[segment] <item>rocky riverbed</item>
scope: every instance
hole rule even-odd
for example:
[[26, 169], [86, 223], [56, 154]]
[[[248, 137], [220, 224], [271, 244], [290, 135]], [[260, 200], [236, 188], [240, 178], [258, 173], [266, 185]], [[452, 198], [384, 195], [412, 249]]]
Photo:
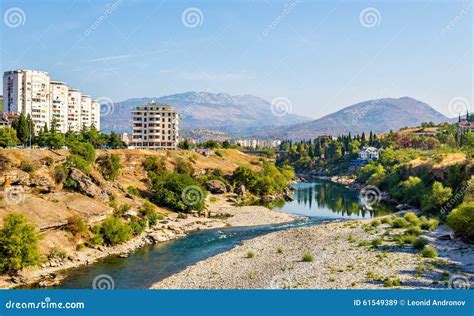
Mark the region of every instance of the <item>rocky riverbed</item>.
[[[153, 289], [316, 289], [368, 289], [391, 288], [413, 289], [436, 288], [443, 289], [455, 285], [468, 286], [472, 283], [474, 275], [471, 267], [474, 251], [473, 246], [457, 241], [440, 241], [438, 237], [445, 233], [443, 227], [434, 232], [425, 234], [432, 244], [440, 249], [440, 257], [433, 259], [423, 258], [411, 246], [399, 247], [390, 237], [399, 233], [400, 229], [392, 229], [383, 224], [374, 228], [370, 224], [372, 220], [327, 223], [317, 226], [291, 229], [272, 233], [244, 242], [241, 246], [198, 263], [153, 285]], [[371, 246], [371, 241], [380, 237], [383, 243], [377, 247]]]

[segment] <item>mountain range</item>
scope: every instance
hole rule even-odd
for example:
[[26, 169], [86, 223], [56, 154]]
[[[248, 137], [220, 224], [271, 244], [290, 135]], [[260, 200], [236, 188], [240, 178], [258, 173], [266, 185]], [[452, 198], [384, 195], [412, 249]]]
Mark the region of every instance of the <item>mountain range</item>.
[[409, 126], [417, 126], [424, 122], [432, 121], [436, 123], [453, 121], [437, 111], [427, 104], [409, 97], [376, 99], [355, 104], [315, 120], [308, 117], [291, 114], [280, 116], [273, 115], [271, 111], [271, 103], [259, 97], [248, 95], [232, 96], [226, 93], [192, 92], [188, 92], [155, 98], [133, 98], [114, 104], [113, 110], [101, 116], [101, 129], [106, 131], [129, 132], [131, 124], [131, 111], [136, 106], [152, 102], [173, 105], [180, 114], [182, 119], [180, 129], [185, 130], [203, 129], [220, 131], [235, 136], [246, 136], [267, 139], [289, 139], [296, 140], [314, 138], [321, 135], [337, 135], [351, 133], [353, 134], [372, 131], [379, 134]]
[[452, 120], [437, 111], [427, 104], [415, 99], [408, 97], [400, 98], [387, 98], [371, 100], [355, 104], [338, 111], [315, 120], [281, 128], [255, 132], [250, 136], [261, 138], [289, 139], [296, 140], [315, 138], [321, 135], [338, 135], [351, 133], [354, 134], [373, 131], [378, 134], [387, 132], [391, 130], [396, 131], [404, 127], [411, 127], [418, 126], [424, 122], [433, 122], [437, 123], [446, 122], [451, 122]]
[[311, 120], [311, 118], [292, 114], [285, 115], [284, 117], [272, 116], [270, 102], [256, 96], [246, 95], [232, 96], [226, 93], [188, 92], [155, 98], [133, 98], [114, 104], [113, 109], [101, 117], [101, 129], [106, 131], [129, 132], [131, 127], [131, 111], [135, 106], [153, 102], [174, 106], [181, 116], [181, 130], [201, 129], [216, 130], [235, 135], [248, 135], [259, 130], [300, 123]]

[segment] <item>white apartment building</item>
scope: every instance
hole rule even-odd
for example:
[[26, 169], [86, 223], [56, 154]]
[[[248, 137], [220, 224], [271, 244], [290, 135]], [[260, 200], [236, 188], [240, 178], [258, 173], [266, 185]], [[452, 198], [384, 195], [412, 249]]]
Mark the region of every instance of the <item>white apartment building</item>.
[[91, 117], [92, 101], [90, 97], [82, 94], [81, 99], [81, 107], [80, 116], [81, 128], [84, 129], [91, 126]]
[[9, 112], [24, 113], [31, 116], [36, 132], [43, 129], [45, 125], [49, 128], [50, 124], [50, 79], [47, 72], [27, 70], [15, 70], [5, 72], [3, 78], [4, 111]]
[[3, 112], [18, 113], [23, 113], [27, 116], [31, 116], [36, 133], [46, 127], [51, 128], [51, 123], [55, 122], [56, 130], [63, 132], [70, 130], [75, 131], [81, 131], [84, 126], [88, 128], [93, 124], [98, 131], [100, 128], [100, 104], [96, 101], [92, 100], [86, 95], [83, 99], [80, 90], [70, 88], [63, 82], [55, 81], [51, 80], [47, 72], [40, 71], [19, 69], [5, 72], [3, 78]]
[[93, 126], [96, 130], [100, 130], [100, 102], [96, 100], [92, 100], [91, 105], [91, 126]]
[[139, 149], [155, 149], [153, 150], [165, 149], [172, 150], [176, 149], [179, 142], [179, 116], [172, 106], [152, 103], [146, 105], [138, 106], [132, 112], [132, 136], [131, 145]]
[[50, 81], [51, 95], [51, 129], [54, 121], [55, 130], [64, 133], [66, 133], [68, 129], [67, 120], [68, 122], [68, 89], [67, 85], [63, 82], [55, 81]]

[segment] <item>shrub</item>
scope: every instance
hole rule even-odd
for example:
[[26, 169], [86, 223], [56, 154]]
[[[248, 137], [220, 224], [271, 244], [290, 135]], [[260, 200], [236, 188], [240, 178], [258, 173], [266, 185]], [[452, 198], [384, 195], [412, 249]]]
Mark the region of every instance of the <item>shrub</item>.
[[282, 247], [278, 247], [277, 249], [277, 253], [281, 253], [279, 254], [283, 253], [283, 248]]
[[380, 238], [376, 238], [371, 241], [371, 245], [376, 248], [382, 245], [382, 239]]
[[223, 155], [221, 151], [220, 150], [216, 150], [215, 153], [215, 155], [219, 157], [223, 157]]
[[388, 217], [385, 217], [381, 219], [381, 223], [386, 224], [390, 226], [392, 226], [393, 222], [391, 221], [393, 220]]
[[173, 173], [174, 174], [167, 174], [163, 176], [154, 178], [152, 186], [153, 194], [151, 200], [156, 204], [162, 206], [169, 207], [175, 210], [180, 211], [203, 210], [205, 206], [205, 200], [207, 192], [201, 187], [189, 175]]
[[376, 227], [377, 227], [381, 225], [381, 221], [379, 220], [375, 220], [371, 222], [371, 226]]
[[121, 221], [120, 218], [114, 216], [110, 216], [101, 224], [100, 232], [103, 238], [105, 243], [111, 245], [119, 244], [128, 241], [131, 237], [131, 228], [126, 224]]
[[421, 235], [423, 233], [421, 229], [419, 227], [415, 226], [411, 226], [404, 232], [407, 234], [417, 236]]
[[419, 237], [415, 239], [412, 244], [415, 249], [419, 249], [420, 250], [424, 248], [428, 243], [428, 241], [427, 239], [422, 237]]
[[149, 225], [152, 226], [156, 225], [159, 219], [164, 219], [164, 216], [160, 214], [161, 216], [158, 215], [151, 204], [150, 203], [147, 203], [143, 204], [139, 212], [143, 215], [141, 216], [145, 216], [148, 221]]
[[88, 162], [93, 162], [95, 161], [96, 153], [95, 149], [92, 144], [83, 142], [72, 142], [68, 144], [69, 149], [72, 154], [80, 156], [82, 158]]
[[302, 261], [305, 262], [313, 262], [314, 260], [314, 256], [309, 253], [305, 253], [302, 258]]
[[64, 182], [66, 180], [67, 176], [67, 170], [62, 166], [58, 166], [54, 168], [53, 177], [56, 184], [60, 184]]
[[425, 229], [423, 230], [435, 231], [439, 224], [439, 221], [436, 219], [431, 219], [424, 221], [422, 219], [420, 226], [420, 228]]
[[252, 251], [248, 251], [246, 257], [249, 258], [254, 258], [255, 257], [255, 253]]
[[161, 176], [167, 173], [166, 163], [164, 158], [160, 157], [152, 156], [148, 156], [143, 163], [144, 170], [145, 169], [148, 173], [149, 177], [160, 176]]
[[36, 166], [31, 162], [27, 161], [21, 161], [20, 168], [23, 171], [28, 173], [32, 173], [36, 170]]
[[127, 189], [127, 193], [140, 197], [141, 196], [140, 191], [136, 188], [132, 186], [128, 186]]
[[28, 223], [24, 215], [20, 213], [10, 213], [4, 217], [4, 226], [0, 231], [0, 273], [13, 272], [20, 270], [25, 267], [36, 265], [39, 261], [40, 256], [39, 255], [38, 242], [40, 238], [34, 226]]
[[414, 212], [409, 212], [404, 215], [404, 219], [410, 223], [410, 224], [418, 226], [420, 224], [420, 220]]
[[440, 208], [448, 202], [451, 197], [452, 193], [452, 189], [448, 187], [444, 187], [440, 182], [435, 181], [432, 186], [431, 190], [428, 195], [427, 193], [422, 200], [421, 209], [426, 212], [432, 212], [439, 211]]
[[75, 215], [71, 216], [67, 219], [68, 223], [67, 225], [69, 230], [72, 234], [76, 236], [77, 235], [83, 237], [87, 236], [89, 232], [88, 228], [86, 224], [82, 218], [78, 215]]
[[426, 245], [422, 250], [421, 253], [422, 256], [426, 258], [434, 258], [438, 256], [438, 252], [437, 251], [434, 247]]
[[89, 244], [94, 245], [102, 245], [104, 244], [104, 240], [102, 236], [103, 235], [98, 234], [89, 238]]
[[89, 162], [88, 162], [81, 157], [77, 155], [70, 155], [72, 156], [68, 156], [64, 164], [64, 168], [69, 168], [73, 167], [78, 169], [83, 172], [83, 173], [88, 175], [90, 173], [90, 169]]
[[97, 160], [97, 162], [99, 170], [105, 179], [111, 181], [115, 181], [119, 174], [122, 167], [119, 157], [115, 154], [111, 154], [111, 155], [99, 157]]
[[467, 241], [474, 242], [474, 202], [467, 202], [469, 203], [464, 203], [450, 213], [447, 218], [447, 224], [456, 234], [462, 238]]
[[194, 173], [194, 169], [190, 163], [181, 158], [177, 158], [175, 161], [175, 172], [179, 173], [177, 174], [182, 174], [192, 176]]
[[59, 259], [63, 260], [66, 259], [67, 255], [65, 251], [61, 248], [57, 246], [54, 246], [49, 252], [47, 256], [48, 260]]
[[392, 223], [392, 227], [395, 228], [404, 228], [408, 226], [409, 224], [404, 218], [400, 217], [395, 217], [395, 218]]
[[132, 231], [132, 234], [136, 236], [136, 235], [140, 235], [145, 229], [147, 224], [147, 220], [146, 218], [142, 219], [134, 218], [130, 221], [129, 225]]

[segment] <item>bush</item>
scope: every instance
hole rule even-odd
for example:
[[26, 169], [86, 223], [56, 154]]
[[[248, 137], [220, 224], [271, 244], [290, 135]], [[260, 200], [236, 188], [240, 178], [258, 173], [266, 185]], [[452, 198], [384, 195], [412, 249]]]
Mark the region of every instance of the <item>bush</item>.
[[140, 211], [139, 211], [142, 216], [145, 216], [148, 221], [150, 226], [155, 226], [160, 218], [156, 212], [153, 207], [150, 203], [146, 203], [141, 207]]
[[422, 237], [419, 237], [415, 239], [412, 244], [415, 249], [419, 249], [420, 250], [424, 248], [428, 243], [428, 241], [427, 239]]
[[392, 227], [395, 228], [404, 228], [408, 226], [409, 224], [404, 218], [400, 217], [395, 217], [392, 222]]
[[411, 226], [404, 232], [407, 234], [417, 236], [421, 235], [423, 233], [421, 229], [419, 227], [415, 226]]
[[404, 215], [404, 219], [408, 221], [410, 224], [418, 226], [420, 224], [420, 220], [414, 212], [409, 212]]
[[95, 149], [93, 145], [89, 143], [79, 142], [72, 142], [68, 144], [69, 149], [72, 154], [79, 156], [85, 160], [91, 163], [95, 161], [96, 153]]
[[173, 173], [174, 174], [167, 174], [163, 176], [154, 178], [152, 186], [153, 194], [151, 200], [156, 204], [162, 206], [169, 207], [175, 210], [180, 211], [203, 210], [205, 206], [205, 200], [207, 192], [192, 179], [189, 175]]
[[32, 173], [36, 170], [36, 166], [31, 162], [27, 161], [21, 161], [20, 168], [23, 171], [28, 173]]
[[252, 251], [248, 251], [247, 254], [247, 256], [245, 257], [250, 258], [254, 258], [255, 257], [255, 253]]
[[67, 176], [67, 170], [62, 166], [58, 166], [54, 168], [53, 177], [56, 184], [60, 184], [64, 182], [66, 180]]
[[78, 236], [84, 237], [88, 235], [89, 231], [87, 226], [83, 219], [79, 216], [77, 215], [73, 215], [68, 218], [68, 225], [67, 223], [68, 229], [73, 235]]
[[142, 219], [134, 218], [130, 221], [129, 225], [132, 231], [132, 233], [134, 236], [139, 235], [145, 230], [148, 220], [146, 218]]
[[102, 245], [104, 244], [104, 240], [102, 236], [103, 235], [98, 234], [96, 235], [95, 235], [90, 238], [89, 239], [89, 244], [94, 245]]
[[374, 220], [371, 222], [371, 226], [376, 227], [380, 226], [381, 225], [381, 221], [379, 220]]
[[371, 245], [375, 248], [377, 248], [382, 245], [383, 240], [380, 238], [376, 238], [371, 241]]
[[423, 230], [435, 231], [439, 224], [439, 221], [436, 219], [432, 219], [426, 220], [426, 217], [425, 219], [421, 219], [420, 228], [425, 229]]
[[459, 236], [463, 239], [470, 242], [474, 242], [474, 202], [467, 202], [469, 203], [464, 203], [450, 213], [447, 218], [447, 225]]
[[128, 186], [127, 189], [127, 193], [140, 197], [141, 196], [140, 191], [136, 188], [132, 186]]
[[0, 273], [4, 273], [15, 272], [22, 269], [22, 268], [38, 264], [40, 258], [39, 253], [38, 242], [40, 238], [34, 226], [28, 223], [24, 215], [20, 213], [10, 213], [4, 217], [4, 226], [0, 231]]
[[314, 260], [314, 256], [309, 253], [305, 253], [302, 258], [302, 261], [305, 262], [313, 262]]
[[424, 212], [439, 212], [440, 208], [448, 202], [452, 195], [452, 189], [448, 187], [444, 187], [440, 182], [435, 181], [432, 187], [430, 192], [422, 199], [421, 208]]
[[130, 240], [132, 231], [130, 227], [126, 224], [121, 221], [120, 218], [113, 216], [109, 216], [102, 224], [100, 229], [100, 233], [103, 238], [105, 243], [111, 245], [119, 244]]
[[119, 157], [115, 154], [111, 154], [111, 155], [99, 157], [97, 160], [97, 165], [98, 163], [99, 170], [105, 179], [111, 181], [115, 181], [119, 174], [122, 167]]
[[62, 248], [55, 246], [49, 252], [47, 256], [48, 260], [59, 259], [63, 260], [66, 259], [67, 255], [65, 251]]
[[164, 158], [160, 157], [152, 156], [148, 156], [143, 163], [144, 170], [145, 169], [148, 173], [149, 177], [152, 178], [156, 176], [161, 176], [167, 173], [166, 163]]
[[426, 245], [422, 250], [421, 253], [422, 256], [426, 258], [434, 258], [438, 256], [438, 252], [437, 251], [434, 247]]
[[190, 163], [181, 158], [177, 158], [175, 161], [175, 172], [179, 173], [177, 174], [182, 174], [192, 176], [194, 173], [194, 169]]
[[223, 155], [221, 151], [220, 150], [216, 150], [215, 153], [215, 155], [219, 157], [223, 157]]
[[282, 247], [278, 247], [277, 249], [277, 253], [281, 254], [282, 252], [283, 254], [283, 248]]
[[77, 155], [70, 155], [72, 156], [68, 156], [64, 164], [64, 168], [69, 168], [73, 167], [78, 169], [87, 175], [90, 173], [90, 167], [89, 162], [88, 162], [81, 157]]

